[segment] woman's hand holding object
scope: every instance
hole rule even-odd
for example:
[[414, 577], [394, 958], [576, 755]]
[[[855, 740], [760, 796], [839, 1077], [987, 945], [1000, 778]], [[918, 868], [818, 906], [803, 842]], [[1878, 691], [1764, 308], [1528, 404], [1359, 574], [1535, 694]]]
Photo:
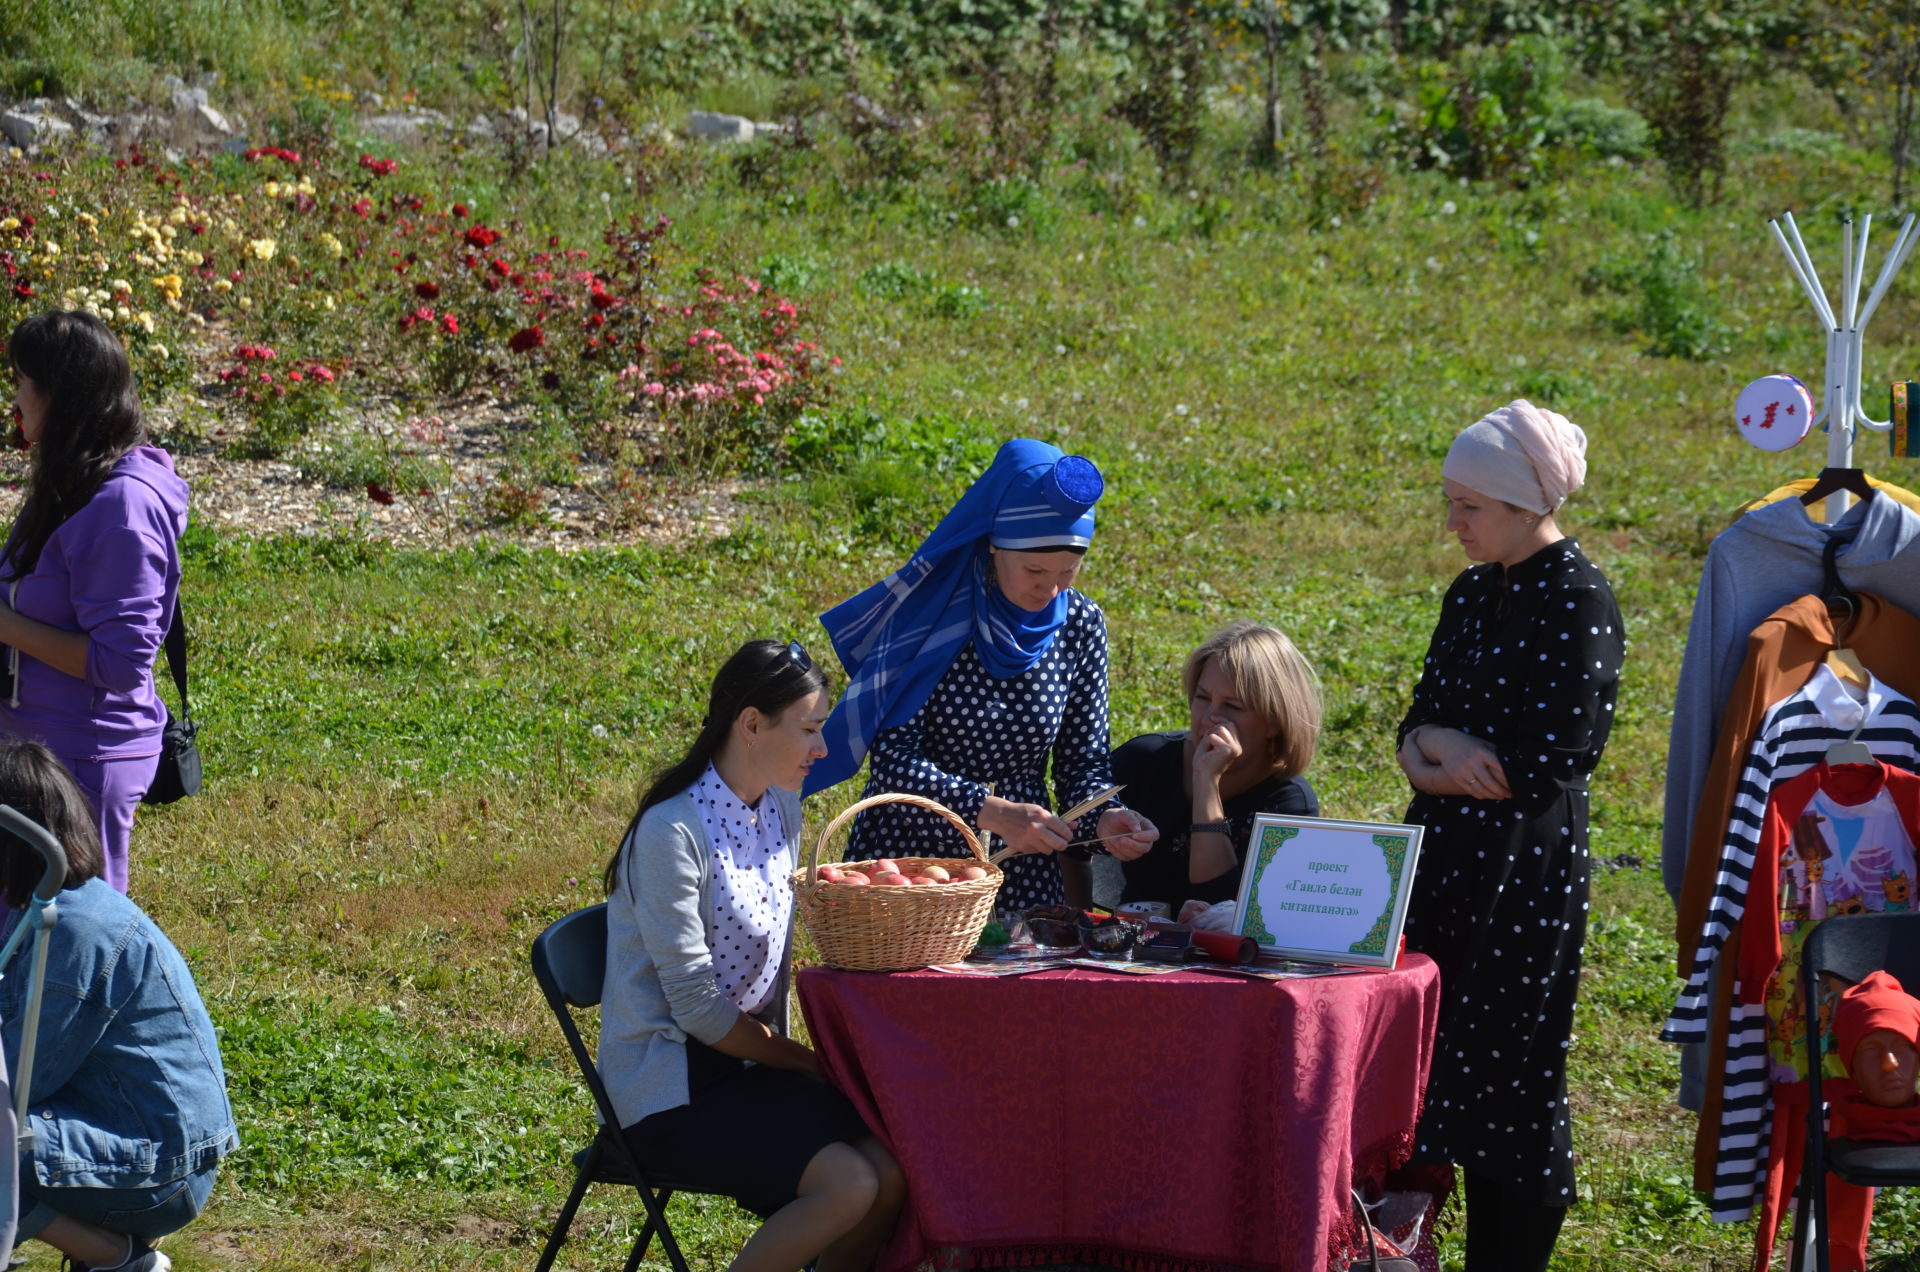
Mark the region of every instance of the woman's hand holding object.
[[1114, 808], [1102, 813], [1098, 821], [1096, 834], [1104, 842], [1109, 853], [1118, 860], [1130, 861], [1146, 853], [1158, 839], [1159, 831], [1147, 818], [1132, 809]]
[[1069, 845], [1072, 835], [1067, 823], [1042, 806], [1031, 804], [1018, 804], [991, 795], [981, 809], [978, 828], [1000, 837], [1014, 854], [1041, 854], [1057, 852]]

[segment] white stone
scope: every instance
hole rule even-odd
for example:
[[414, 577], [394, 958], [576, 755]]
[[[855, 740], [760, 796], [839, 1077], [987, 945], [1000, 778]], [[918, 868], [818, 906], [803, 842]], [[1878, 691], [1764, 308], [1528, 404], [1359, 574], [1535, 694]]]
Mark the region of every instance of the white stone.
[[31, 149], [71, 137], [74, 131], [72, 125], [48, 113], [17, 108], [0, 115], [0, 131], [15, 145], [23, 149]]
[[223, 138], [232, 135], [235, 130], [232, 124], [221, 112], [209, 105], [203, 103], [195, 109], [190, 118], [191, 126], [204, 136]]
[[754, 121], [738, 116], [696, 110], [690, 113], [689, 129], [696, 136], [714, 140], [751, 142], [756, 134]]

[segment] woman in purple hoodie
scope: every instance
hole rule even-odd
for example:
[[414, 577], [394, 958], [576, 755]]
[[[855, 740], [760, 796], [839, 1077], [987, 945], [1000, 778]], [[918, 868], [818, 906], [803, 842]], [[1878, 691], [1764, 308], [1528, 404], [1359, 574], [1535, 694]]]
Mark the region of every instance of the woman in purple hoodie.
[[153, 665], [176, 605], [180, 576], [178, 540], [186, 526], [188, 491], [166, 452], [148, 444], [130, 363], [122, 343], [104, 323], [87, 313], [52, 311], [22, 320], [8, 340], [21, 432], [34, 453], [25, 499], [0, 553], [0, 732], [44, 743], [75, 777], [97, 810], [108, 883], [125, 893], [132, 817], [157, 768], [166, 711], [154, 688]]

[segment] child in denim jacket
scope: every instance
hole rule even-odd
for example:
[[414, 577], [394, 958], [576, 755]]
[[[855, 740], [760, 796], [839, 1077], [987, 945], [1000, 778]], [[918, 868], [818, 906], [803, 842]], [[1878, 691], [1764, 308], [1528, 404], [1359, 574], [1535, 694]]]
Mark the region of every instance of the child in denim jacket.
[[[148, 916], [103, 879], [101, 840], [84, 794], [52, 752], [35, 742], [0, 742], [0, 801], [48, 828], [67, 850], [68, 870], [51, 933], [28, 1120], [36, 1141], [20, 1158], [18, 1239], [38, 1238], [67, 1254], [74, 1267], [89, 1272], [167, 1272], [171, 1260], [147, 1243], [184, 1226], [200, 1212], [211, 1190], [218, 1161], [239, 1145], [214, 1030], [183, 958]], [[29, 898], [45, 867], [38, 855], [18, 838], [0, 830], [0, 892], [10, 909], [0, 937], [25, 918]], [[24, 945], [0, 982], [0, 1048], [15, 1082], [27, 984], [27, 951]]]

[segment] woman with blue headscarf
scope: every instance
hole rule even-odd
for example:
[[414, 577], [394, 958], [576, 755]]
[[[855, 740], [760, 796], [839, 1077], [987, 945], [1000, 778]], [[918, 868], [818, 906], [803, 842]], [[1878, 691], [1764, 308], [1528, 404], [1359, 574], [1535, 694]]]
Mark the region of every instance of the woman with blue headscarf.
[[[932, 798], [1021, 854], [1006, 862], [1001, 903], [1016, 907], [1061, 903], [1064, 892], [1056, 853], [1079, 840], [1104, 839], [1103, 849], [1124, 860], [1147, 852], [1158, 833], [1146, 818], [1110, 799], [1071, 827], [1050, 809], [1080, 804], [1112, 783], [1108, 752], [1107, 633], [1100, 608], [1072, 587], [1094, 528], [1093, 508], [1105, 486], [1093, 462], [1042, 442], [1020, 438], [1002, 445], [994, 461], [901, 569], [821, 616], [851, 682], [825, 727], [829, 754], [813, 766], [806, 794], [845, 781], [870, 759], [868, 793], [905, 792]], [[959, 834], [938, 816], [906, 804], [871, 808], [855, 819], [849, 857], [967, 855]], [[1054, 802], [1047, 801], [1050, 767]]]

